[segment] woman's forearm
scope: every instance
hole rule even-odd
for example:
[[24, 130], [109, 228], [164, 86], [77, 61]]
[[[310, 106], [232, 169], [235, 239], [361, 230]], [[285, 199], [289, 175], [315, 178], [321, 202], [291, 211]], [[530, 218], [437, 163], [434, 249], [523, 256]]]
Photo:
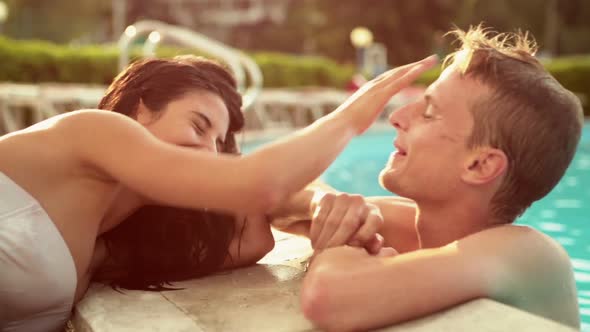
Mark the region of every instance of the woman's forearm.
[[273, 187], [277, 190], [275, 204], [269, 207], [269, 211], [279, 207], [279, 203], [284, 201], [291, 194], [301, 190], [309, 183], [318, 177], [336, 158], [355, 135], [355, 128], [344, 118], [326, 116], [310, 126], [292, 135], [260, 149], [246, 157], [252, 171], [261, 176], [267, 177]]
[[309, 236], [313, 209], [312, 206], [313, 202], [318, 200], [325, 192], [337, 192], [335, 189], [322, 182], [318, 179], [307, 186], [302, 190], [293, 195], [283, 204], [268, 214], [271, 219], [271, 225], [279, 230], [299, 235]]

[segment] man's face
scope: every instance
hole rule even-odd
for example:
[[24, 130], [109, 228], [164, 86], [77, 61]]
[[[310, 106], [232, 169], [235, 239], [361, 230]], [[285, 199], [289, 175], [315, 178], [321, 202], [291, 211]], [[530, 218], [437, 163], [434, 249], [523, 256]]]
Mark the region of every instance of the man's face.
[[487, 91], [486, 87], [471, 78], [462, 76], [455, 66], [449, 66], [441, 75], [426, 91], [422, 98], [393, 112], [389, 119], [398, 133], [394, 143], [395, 149], [380, 176], [380, 181], [384, 189], [415, 200], [443, 201], [449, 198], [460, 197], [462, 185], [461, 174], [468, 165], [469, 150], [466, 143], [473, 129], [473, 119], [470, 110], [475, 100]]

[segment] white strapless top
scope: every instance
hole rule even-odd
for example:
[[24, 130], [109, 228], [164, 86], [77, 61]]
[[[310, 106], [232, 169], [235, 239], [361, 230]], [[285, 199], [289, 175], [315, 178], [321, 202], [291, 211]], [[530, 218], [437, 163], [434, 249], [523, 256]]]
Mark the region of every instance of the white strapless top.
[[77, 283], [77, 273], [71, 253], [59, 231], [37, 200], [7, 176], [0, 171], [0, 331], [4, 332], [11, 331], [26, 332], [44, 331], [57, 331], [63, 328], [71, 312]]

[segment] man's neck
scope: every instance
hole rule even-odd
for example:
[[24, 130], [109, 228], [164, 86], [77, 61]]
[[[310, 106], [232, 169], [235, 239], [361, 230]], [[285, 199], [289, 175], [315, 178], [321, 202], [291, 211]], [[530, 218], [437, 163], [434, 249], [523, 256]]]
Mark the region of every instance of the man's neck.
[[494, 224], [489, 214], [488, 206], [483, 206], [477, 202], [455, 201], [456, 202], [433, 203], [418, 202], [418, 213], [415, 226], [418, 235], [419, 243], [421, 249], [439, 247], [448, 244], [471, 234], [478, 232], [487, 228]]

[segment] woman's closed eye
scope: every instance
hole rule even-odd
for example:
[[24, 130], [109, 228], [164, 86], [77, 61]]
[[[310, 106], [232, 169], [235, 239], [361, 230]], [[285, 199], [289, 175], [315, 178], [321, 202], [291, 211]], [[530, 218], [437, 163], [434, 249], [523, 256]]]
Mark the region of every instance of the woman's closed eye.
[[205, 130], [201, 124], [197, 121], [192, 121], [192, 125], [195, 131], [198, 135], [203, 135], [205, 132]]

